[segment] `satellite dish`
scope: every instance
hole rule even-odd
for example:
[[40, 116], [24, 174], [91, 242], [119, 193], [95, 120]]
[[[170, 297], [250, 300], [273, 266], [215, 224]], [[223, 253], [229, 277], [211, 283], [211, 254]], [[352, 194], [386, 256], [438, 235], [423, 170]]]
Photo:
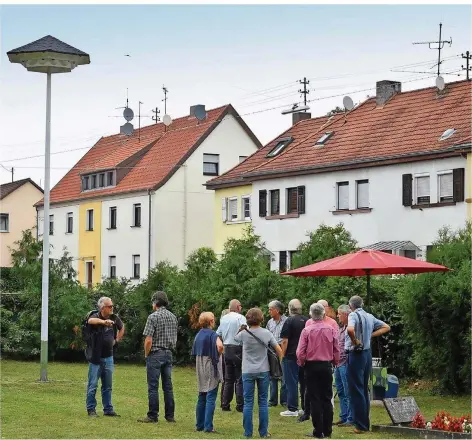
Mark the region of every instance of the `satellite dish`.
[[303, 106], [297, 107], [299, 106], [294, 106], [290, 109], [287, 109], [282, 111], [281, 114], [285, 115], [286, 114], [296, 113], [304, 111], [310, 110], [310, 107], [308, 106]]
[[134, 130], [133, 126], [131, 123], [127, 122], [122, 126], [120, 128], [120, 134], [124, 134], [127, 136], [129, 136], [133, 134], [133, 130]]
[[163, 122], [165, 126], [170, 126], [172, 122], [172, 119], [170, 115], [167, 114], [163, 116]]
[[351, 97], [347, 96], [346, 95], [343, 99], [343, 104], [344, 108], [348, 111], [352, 110], [354, 107], [354, 103]]
[[200, 121], [206, 119], [206, 112], [204, 106], [196, 106], [195, 110], [194, 111], [194, 116]]
[[447, 139], [451, 137], [456, 131], [456, 129], [455, 128], [451, 128], [446, 130], [445, 130], [443, 134], [439, 137], [439, 141], [442, 141]]
[[445, 86], [445, 82], [443, 77], [441, 76], [437, 76], [435, 83], [436, 83], [436, 87], [441, 91], [444, 90]]
[[123, 116], [125, 119], [125, 120], [129, 122], [130, 121], [134, 118], [134, 113], [132, 109], [128, 107], [126, 107], [123, 112]]

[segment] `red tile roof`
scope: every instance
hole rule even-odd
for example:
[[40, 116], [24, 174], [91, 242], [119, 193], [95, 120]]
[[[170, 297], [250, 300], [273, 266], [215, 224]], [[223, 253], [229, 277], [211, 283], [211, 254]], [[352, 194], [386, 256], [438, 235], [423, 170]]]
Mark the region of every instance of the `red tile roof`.
[[[154, 190], [165, 183], [181, 165], [216, 127], [226, 115], [232, 115], [258, 146], [262, 145], [230, 104], [207, 111], [207, 119], [201, 123], [194, 117], [187, 116], [174, 120], [165, 132], [165, 125], [160, 123], [141, 128], [139, 141], [137, 130], [129, 137], [122, 135], [114, 135], [101, 138], [54, 187], [51, 192], [51, 203], [59, 203], [137, 191]], [[140, 152], [144, 153], [137, 163], [132, 165], [130, 170], [116, 186], [82, 193], [81, 188], [81, 174], [124, 166], [129, 158]], [[42, 199], [37, 205], [43, 205]]]
[[[399, 93], [395, 95], [382, 107], [376, 106], [376, 98], [370, 98], [347, 114], [346, 118], [342, 115], [337, 115], [328, 121], [326, 117], [304, 120], [299, 122], [234, 168], [226, 173], [207, 182], [207, 188], [214, 188], [244, 184], [256, 179], [294, 174], [330, 171], [336, 168], [348, 168], [386, 164], [389, 159], [392, 163], [407, 160], [419, 160], [419, 156], [425, 157], [440, 154], [459, 154], [452, 151], [459, 146], [464, 146], [470, 150], [471, 140], [471, 103], [472, 81], [459, 81], [447, 84], [443, 93], [439, 94], [435, 87]], [[273, 158], [265, 158], [266, 154], [276, 145], [277, 139], [291, 135], [294, 139], [283, 152]], [[327, 131], [335, 132], [323, 146], [315, 146], [316, 141]], [[456, 133], [446, 140], [439, 141], [439, 137], [449, 128], [456, 128]]]

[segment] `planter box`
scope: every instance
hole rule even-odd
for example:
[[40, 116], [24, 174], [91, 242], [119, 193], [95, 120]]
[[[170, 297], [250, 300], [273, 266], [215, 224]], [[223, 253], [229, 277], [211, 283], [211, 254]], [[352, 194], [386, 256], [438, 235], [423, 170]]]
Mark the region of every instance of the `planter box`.
[[392, 425], [372, 425], [372, 432], [388, 432], [394, 434], [399, 434], [404, 436], [407, 438], [438, 439], [472, 439], [472, 433], [463, 433], [443, 431], [437, 430], [423, 429], [413, 428], [408, 426]]

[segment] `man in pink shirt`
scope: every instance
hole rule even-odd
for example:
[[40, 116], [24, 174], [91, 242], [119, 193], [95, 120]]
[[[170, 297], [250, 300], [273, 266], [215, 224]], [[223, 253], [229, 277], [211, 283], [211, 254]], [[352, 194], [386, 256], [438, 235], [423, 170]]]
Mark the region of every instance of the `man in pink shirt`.
[[324, 320], [326, 310], [322, 304], [316, 303], [310, 306], [310, 315], [313, 321], [312, 325], [305, 327], [302, 331], [296, 353], [298, 364], [305, 367], [308, 394], [310, 402], [313, 431], [313, 437], [318, 438], [328, 437], [332, 434], [333, 408], [331, 401], [333, 393], [332, 388], [333, 377], [332, 372], [332, 365], [338, 365], [340, 358], [338, 331], [333, 328]]
[[[336, 320], [326, 315], [326, 312], [329, 307], [329, 305], [327, 301], [322, 299], [316, 303], [322, 305], [325, 311], [324, 322], [330, 326], [338, 332], [339, 332], [339, 326]], [[311, 319], [307, 321], [305, 325], [306, 327], [311, 325], [315, 322]]]

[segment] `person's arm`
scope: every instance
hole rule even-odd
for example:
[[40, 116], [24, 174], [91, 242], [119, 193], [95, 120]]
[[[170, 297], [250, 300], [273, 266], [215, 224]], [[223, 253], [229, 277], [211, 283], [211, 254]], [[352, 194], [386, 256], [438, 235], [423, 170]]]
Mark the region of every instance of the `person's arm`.
[[90, 318], [89, 317], [88, 324], [95, 325], [103, 325], [109, 327], [113, 325], [114, 323], [112, 320], [108, 319], [104, 320], [97, 317], [95, 319], [95, 316], [94, 318]]
[[118, 331], [116, 339], [116, 342], [120, 342], [120, 340], [121, 340], [123, 336], [125, 331], [125, 327], [124, 324], [123, 324], [121, 329]]
[[144, 343], [144, 352], [145, 358], [147, 358], [151, 350], [152, 344], [152, 336], [146, 336]]
[[282, 361], [284, 356], [284, 353], [282, 349], [279, 344], [276, 344], [276, 346], [274, 348], [278, 356], [280, 361]]
[[357, 346], [362, 342], [358, 340], [357, 338], [356, 340], [355, 329], [355, 325], [357, 321], [357, 315], [354, 313], [350, 313], [348, 319], [347, 333], [350, 339], [353, 346]]
[[285, 356], [288, 345], [288, 338], [283, 338], [281, 343], [281, 347], [283, 355], [284, 356]]
[[381, 324], [380, 327], [375, 330], [372, 334], [371, 336], [374, 337], [376, 337], [386, 333], [390, 331], [390, 326], [387, 324], [381, 321], [380, 320]]
[[334, 366], [337, 366], [339, 364], [340, 358], [339, 338], [337, 333], [335, 332], [333, 332], [333, 362]]
[[216, 340], [217, 350], [219, 354], [223, 353], [224, 349], [223, 343], [222, 342], [220, 338], [217, 338]]
[[306, 359], [307, 339], [307, 334], [306, 329], [303, 329], [300, 336], [299, 342], [297, 347], [296, 354], [299, 366], [304, 366]]

